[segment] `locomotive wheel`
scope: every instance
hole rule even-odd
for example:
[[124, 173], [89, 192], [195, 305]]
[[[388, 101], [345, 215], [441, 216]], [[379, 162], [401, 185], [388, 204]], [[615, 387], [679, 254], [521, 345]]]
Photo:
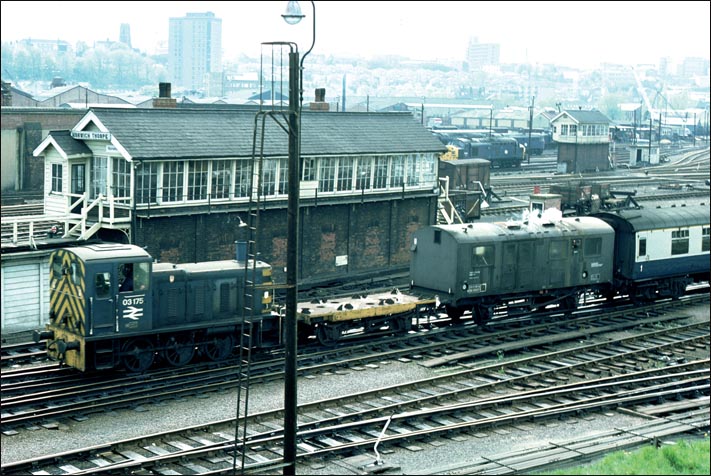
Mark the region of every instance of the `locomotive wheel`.
[[317, 338], [320, 343], [325, 346], [331, 346], [335, 345], [341, 336], [341, 331], [339, 327], [325, 324], [320, 324], [317, 328], [316, 332]]
[[182, 366], [190, 362], [194, 356], [195, 352], [195, 348], [194, 344], [190, 338], [179, 338], [171, 337], [167, 345], [167, 348], [162, 351], [163, 358], [172, 366]]
[[121, 358], [123, 365], [128, 371], [140, 373], [148, 369], [154, 363], [154, 349], [152, 344], [148, 339], [142, 338], [130, 339], [123, 345]]
[[221, 336], [214, 336], [202, 346], [202, 352], [210, 361], [218, 361], [226, 359], [231, 354], [235, 344], [234, 339], [232, 335], [223, 335]]

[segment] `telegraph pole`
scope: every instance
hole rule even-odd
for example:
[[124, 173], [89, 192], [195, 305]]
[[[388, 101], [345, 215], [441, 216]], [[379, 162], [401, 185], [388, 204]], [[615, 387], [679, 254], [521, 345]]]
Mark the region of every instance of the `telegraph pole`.
[[531, 103], [529, 107], [529, 122], [528, 141], [526, 149], [527, 162], [530, 164], [530, 156], [532, 128], [533, 114], [534, 108], [535, 96], [532, 96]]

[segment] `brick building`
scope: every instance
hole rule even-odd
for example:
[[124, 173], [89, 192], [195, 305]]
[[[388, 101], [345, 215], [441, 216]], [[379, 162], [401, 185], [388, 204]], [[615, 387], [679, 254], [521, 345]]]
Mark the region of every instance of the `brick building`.
[[[247, 233], [254, 233], [261, 258], [272, 264], [278, 281], [286, 263], [286, 232], [288, 143], [283, 112], [260, 115], [252, 111], [195, 109], [129, 109], [91, 108], [70, 131], [51, 132], [33, 153], [45, 159], [45, 212], [66, 215], [65, 234], [82, 238], [97, 237], [112, 241], [129, 241], [145, 247], [159, 261], [184, 262], [234, 258], [234, 242], [248, 239]], [[446, 148], [408, 113], [322, 113], [304, 111], [301, 116], [301, 149], [302, 165], [300, 190], [299, 257], [301, 281], [319, 281], [406, 267], [409, 261], [409, 241], [414, 230], [435, 222], [438, 195], [437, 162]], [[258, 215], [257, 226], [243, 227], [245, 222], [253, 223]]]
[[558, 145], [558, 171], [564, 173], [572, 173], [609, 170], [613, 167], [609, 149], [609, 119], [603, 114], [596, 110], [565, 110], [556, 115], [550, 122], [553, 129], [553, 139]]

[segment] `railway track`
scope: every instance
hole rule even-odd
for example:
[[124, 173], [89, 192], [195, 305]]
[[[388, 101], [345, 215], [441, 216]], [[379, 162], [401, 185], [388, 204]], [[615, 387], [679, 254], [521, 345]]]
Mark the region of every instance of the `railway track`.
[[[418, 359], [423, 366], [458, 365], [484, 358], [519, 352], [523, 349], [535, 349], [566, 342], [585, 340], [597, 334], [679, 319], [678, 317], [667, 318], [658, 314], [683, 304], [709, 300], [704, 294], [678, 301], [658, 303], [641, 308], [607, 311], [583, 310], [578, 317], [561, 322], [558, 314], [535, 318], [543, 322], [535, 324], [529, 319], [494, 321], [487, 327], [459, 326], [432, 330], [426, 321], [419, 324], [423, 332], [362, 343], [345, 344], [333, 349], [307, 348], [298, 355], [298, 366], [300, 375], [317, 375], [347, 367], [372, 364], [383, 360]], [[54, 365], [1, 372], [0, 388], [3, 396], [0, 406], [3, 416], [2, 431], [15, 431], [29, 425], [57, 425], [62, 418], [79, 416], [83, 418], [90, 414], [223, 390], [237, 386], [239, 363], [235, 360], [218, 365], [206, 363], [180, 368], [170, 368], [143, 375], [129, 375], [119, 372], [110, 375], [92, 374], [88, 375]], [[283, 377], [283, 353], [277, 352], [261, 356], [251, 364], [251, 382], [280, 381]]]
[[[707, 375], [710, 361], [706, 359], [661, 366], [655, 364], [676, 355], [685, 355], [691, 349], [709, 349], [709, 328], [707, 322], [655, 330], [634, 336], [457, 371], [446, 375], [335, 399], [300, 405], [299, 448], [297, 458], [305, 462], [316, 458], [323, 462], [369, 450], [377, 445], [413, 444], [455, 434], [469, 435], [495, 427], [532, 424], [552, 419], [585, 417], [593, 413], [619, 408], [650, 415], [682, 413], [680, 417], [666, 417], [664, 425], [650, 425], [636, 432], [615, 432], [571, 445], [565, 459], [589, 457], [626, 437], [630, 446], [650, 439], [708, 428], [709, 385]], [[46, 471], [50, 474], [115, 474], [138, 469], [158, 474], [225, 474], [234, 469], [262, 473], [280, 466], [280, 447], [283, 436], [281, 409], [248, 416], [249, 436], [235, 447], [236, 421], [231, 419], [65, 453], [3, 466], [4, 474], [21, 474], [25, 471]], [[512, 454], [474, 461], [468, 468], [489, 468], [508, 460], [509, 470], [540, 467], [559, 460], [562, 449], [548, 449], [547, 459], [542, 453], [517, 454], [515, 466], [510, 466]], [[651, 405], [661, 399], [677, 400], [673, 408]], [[373, 465], [378, 459], [365, 457]]]

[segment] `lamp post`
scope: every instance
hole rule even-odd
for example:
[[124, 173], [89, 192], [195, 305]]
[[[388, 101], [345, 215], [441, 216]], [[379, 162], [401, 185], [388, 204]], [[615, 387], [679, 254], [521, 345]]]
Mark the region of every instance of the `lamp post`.
[[[300, 152], [301, 136], [300, 132], [301, 118], [301, 105], [303, 98], [303, 63], [305, 58], [311, 51], [315, 43], [315, 3], [311, 0], [313, 15], [313, 34], [311, 46], [299, 61], [299, 52], [296, 46], [289, 52], [289, 120], [288, 155], [288, 186], [287, 231], [286, 310], [284, 323], [285, 353], [284, 410], [284, 461], [283, 474], [287, 476], [296, 474], [296, 437], [298, 429], [297, 418], [297, 325], [296, 313], [298, 288], [297, 282], [298, 274], [298, 232], [299, 210]], [[288, 1], [286, 12], [282, 16], [286, 22], [292, 25], [301, 21], [305, 17], [297, 0]]]

